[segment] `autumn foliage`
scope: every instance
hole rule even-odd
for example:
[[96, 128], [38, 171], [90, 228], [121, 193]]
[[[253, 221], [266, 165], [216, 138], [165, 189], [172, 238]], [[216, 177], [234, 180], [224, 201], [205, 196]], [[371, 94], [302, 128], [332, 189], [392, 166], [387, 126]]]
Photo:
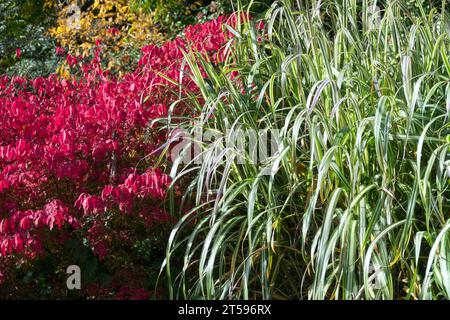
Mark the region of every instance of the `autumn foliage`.
[[[0, 81], [0, 287], [16, 280], [15, 268], [50, 255], [70, 264], [75, 253], [67, 255], [67, 243], [81, 243], [101, 265], [108, 278], [107, 285], [102, 287], [95, 281], [84, 288], [83, 295], [105, 296], [114, 291], [118, 298], [146, 297], [148, 293], [138, 275], [147, 272], [134, 261], [125, 261], [126, 253], [138, 243], [157, 234], [174, 219], [166, 213], [166, 191], [171, 182], [163, 167], [156, 165], [160, 145], [166, 140], [165, 131], [153, 124], [152, 120], [167, 116], [169, 104], [176, 99], [177, 85], [167, 78], [179, 80], [183, 57], [182, 50], [194, 49], [213, 61], [220, 58], [219, 51], [227, 39], [221, 28], [225, 17], [185, 29], [184, 35], [161, 46], [152, 45], [143, 47], [139, 66], [135, 71], [117, 79], [102, 68], [101, 57], [102, 43], [97, 41], [94, 58], [87, 62], [78, 56], [66, 55], [73, 76], [66, 80], [54, 75], [44, 78], [29, 79], [3, 76]], [[184, 90], [193, 92], [197, 89], [193, 82], [184, 80]], [[61, 273], [66, 266], [57, 264], [56, 270]], [[181, 106], [174, 112], [185, 112]], [[66, 54], [59, 47], [57, 54]], [[72, 250], [83, 250], [77, 246]]]

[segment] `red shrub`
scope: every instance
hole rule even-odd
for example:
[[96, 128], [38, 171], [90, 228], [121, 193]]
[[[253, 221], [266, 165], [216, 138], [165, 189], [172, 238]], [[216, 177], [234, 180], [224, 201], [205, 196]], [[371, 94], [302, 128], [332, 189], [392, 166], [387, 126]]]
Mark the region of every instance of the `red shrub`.
[[[216, 20], [186, 28], [184, 39], [178, 38], [160, 47], [150, 45], [143, 48], [139, 66], [136, 71], [116, 80], [101, 69], [100, 48], [96, 50], [94, 60], [83, 65], [77, 57], [67, 55], [68, 64], [81, 75], [70, 80], [60, 79], [56, 76], [32, 79], [0, 77], [0, 243], [2, 260], [23, 257], [30, 259], [47, 254], [55, 249], [55, 238], [63, 242], [75, 231], [88, 240], [93, 252], [101, 259], [107, 257], [113, 242], [119, 240], [126, 243], [137, 236], [133, 232], [133, 223], [123, 226], [124, 230], [109, 230], [107, 224], [123, 215], [133, 217], [133, 221], [149, 226], [155, 223], [163, 223], [170, 220], [163, 206], [170, 180], [161, 169], [152, 167], [152, 158], [145, 157], [156, 150], [166, 137], [160, 130], [148, 130], [149, 122], [153, 119], [165, 116], [174, 97], [171, 92], [175, 87], [160, 74], [178, 81], [183, 57], [181, 50], [191, 48], [214, 60], [221, 59], [221, 48], [227, 40], [222, 31], [223, 16]], [[118, 294], [121, 298], [146, 296], [142, 289], [121, 287]], [[185, 78], [183, 82], [184, 90], [197, 91], [195, 84]], [[2, 270], [0, 265], [0, 282], [7, 271]], [[63, 48], [57, 48], [58, 54], [64, 54]], [[148, 133], [151, 138], [142, 139]]]

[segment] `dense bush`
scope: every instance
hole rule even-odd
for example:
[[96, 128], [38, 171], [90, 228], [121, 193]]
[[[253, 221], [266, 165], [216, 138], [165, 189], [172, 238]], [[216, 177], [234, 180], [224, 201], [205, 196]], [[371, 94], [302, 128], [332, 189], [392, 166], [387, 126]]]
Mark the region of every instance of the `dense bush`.
[[[167, 137], [159, 125], [151, 121], [166, 116], [171, 103], [179, 98], [179, 92], [189, 93], [198, 90], [193, 81], [184, 81], [181, 88], [176, 82], [182, 71], [183, 50], [195, 50], [208, 59], [219, 59], [218, 53], [225, 40], [220, 19], [186, 28], [184, 38], [178, 38], [161, 46], [151, 45], [143, 48], [139, 66], [134, 72], [117, 79], [101, 68], [100, 47], [96, 47], [93, 61], [82, 63], [77, 57], [66, 55], [73, 75], [71, 79], [59, 79], [56, 75], [31, 79], [2, 76], [0, 80], [0, 277], [0, 294], [6, 297], [59, 297], [67, 295], [65, 287], [65, 267], [78, 263], [88, 275], [80, 295], [90, 297], [107, 297], [114, 293], [116, 298], [146, 297], [153, 288], [163, 256], [168, 225], [174, 220], [166, 213], [166, 192], [171, 180], [164, 172], [164, 167], [158, 163], [159, 149]], [[180, 103], [172, 114], [179, 115], [185, 111]]]
[[96, 46], [96, 42], [100, 39], [108, 46], [108, 49], [111, 53], [126, 49], [135, 48], [139, 48], [148, 43], [160, 44], [164, 38], [155, 22], [152, 13], [143, 13], [142, 10], [132, 10], [129, 5], [129, 0], [114, 1], [110, 0], [101, 0], [89, 1], [85, 0], [80, 2], [72, 2], [62, 3], [55, 5], [58, 12], [58, 17], [56, 26], [50, 29], [50, 35], [56, 39], [59, 45], [64, 47], [69, 53], [86, 56], [91, 55], [91, 49]]

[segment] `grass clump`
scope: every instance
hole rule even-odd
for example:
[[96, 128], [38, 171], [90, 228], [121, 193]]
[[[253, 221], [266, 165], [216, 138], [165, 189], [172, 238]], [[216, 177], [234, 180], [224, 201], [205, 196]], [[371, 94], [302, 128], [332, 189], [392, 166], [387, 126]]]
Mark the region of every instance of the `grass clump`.
[[[191, 66], [191, 76], [201, 89], [201, 97], [192, 97], [189, 102], [199, 115], [196, 120], [173, 118], [174, 124], [193, 134], [198, 130], [222, 133], [213, 143], [199, 142], [202, 160], [184, 164], [175, 158], [171, 173], [176, 182], [188, 177], [191, 181], [185, 190], [185, 204], [192, 209], [180, 219], [169, 240], [165, 267], [171, 283], [173, 298], [270, 299], [450, 299], [450, 23], [447, 1], [384, 1], [328, 0], [288, 1], [274, 2], [263, 17], [265, 25], [262, 31], [256, 17], [230, 31], [235, 34], [226, 47], [228, 58], [220, 66], [213, 66], [198, 55], [186, 53], [186, 63]], [[230, 139], [241, 129], [263, 132], [276, 131], [279, 135], [279, 144], [273, 155], [261, 163], [251, 162], [252, 150], [243, 153], [227, 146]], [[175, 271], [171, 262], [176, 258], [182, 261], [181, 272]]]

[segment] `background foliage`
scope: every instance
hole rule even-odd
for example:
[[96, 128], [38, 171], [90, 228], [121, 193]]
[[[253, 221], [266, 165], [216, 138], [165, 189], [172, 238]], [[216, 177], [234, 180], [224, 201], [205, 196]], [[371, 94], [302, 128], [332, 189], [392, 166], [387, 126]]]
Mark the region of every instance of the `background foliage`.
[[[55, 11], [45, 8], [45, 0], [35, 0], [31, 1], [23, 0], [0, 0], [0, 74], [4, 73], [34, 77], [40, 75], [46, 75], [55, 70], [57, 58], [54, 52], [55, 43], [46, 31], [52, 24], [56, 15]], [[16, 49], [21, 47], [22, 55], [20, 62], [16, 57]]]

